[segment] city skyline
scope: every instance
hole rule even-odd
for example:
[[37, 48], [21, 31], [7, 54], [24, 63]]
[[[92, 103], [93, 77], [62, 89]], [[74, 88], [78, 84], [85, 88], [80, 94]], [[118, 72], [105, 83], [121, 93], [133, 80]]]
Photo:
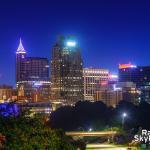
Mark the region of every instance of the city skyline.
[[[0, 84], [6, 84], [15, 85], [15, 52], [18, 46], [19, 37], [22, 37], [24, 47], [31, 56], [38, 56], [51, 58], [51, 50], [57, 35], [62, 34], [66, 35], [71, 34], [75, 34], [82, 49], [84, 63], [84, 67], [107, 68], [113, 72], [117, 72], [118, 63], [126, 63], [131, 62], [138, 65], [150, 65], [149, 59], [150, 39], [150, 32], [149, 27], [150, 23], [149, 18], [150, 11], [149, 9], [150, 3], [146, 2], [141, 4], [140, 1], [126, 1], [122, 2], [116, 1], [110, 1], [109, 5], [106, 1], [92, 3], [88, 2], [85, 5], [84, 2], [77, 1], [72, 4], [67, 1], [64, 3], [60, 1], [55, 2], [53, 1], [39, 1], [35, 3], [34, 1], [19, 1], [15, 0], [14, 2], [9, 1], [10, 6], [7, 2], [1, 2], [0, 9], [1, 24], [0, 33], [1, 33], [0, 38], [1, 41], [0, 46], [1, 53], [0, 66]], [[56, 6], [60, 10], [57, 12]], [[62, 9], [62, 15], [60, 12]]]
[[0, 87], [0, 149], [13, 150], [21, 149], [44, 150], [109, 150], [150, 149], [150, 120], [148, 119], [150, 114], [150, 8], [150, 0], [44, 0], [0, 0]]

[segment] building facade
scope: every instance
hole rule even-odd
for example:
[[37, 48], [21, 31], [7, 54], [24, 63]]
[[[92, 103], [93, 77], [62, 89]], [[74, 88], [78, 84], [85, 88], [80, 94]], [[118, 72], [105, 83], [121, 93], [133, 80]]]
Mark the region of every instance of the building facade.
[[122, 64], [120, 65], [119, 66], [119, 81], [122, 82], [131, 82], [135, 83], [137, 88], [140, 92], [141, 93], [139, 97], [139, 101], [148, 101], [146, 102], [150, 103], [150, 66], [137, 66], [130, 64]]
[[33, 57], [28, 57], [26, 56], [26, 52], [22, 44], [21, 38], [20, 41], [19, 46], [16, 53], [16, 83], [18, 91], [18, 96], [23, 97], [28, 100], [31, 101], [46, 101], [50, 99], [50, 90], [49, 71], [49, 61], [47, 58]]
[[111, 88], [107, 87], [106, 88], [102, 88], [98, 91], [96, 92], [94, 96], [95, 96], [95, 100], [97, 101], [101, 101], [109, 107], [116, 107], [117, 104], [123, 99], [122, 90], [120, 89], [115, 90]]
[[55, 45], [53, 46], [52, 51], [51, 71], [51, 80], [52, 84], [51, 93], [51, 99], [54, 101], [64, 101], [64, 103], [69, 104], [73, 104], [80, 100], [83, 100], [83, 72], [82, 74], [83, 68], [83, 63], [81, 54], [81, 50], [77, 42], [76, 41], [75, 37], [70, 36], [68, 37], [59, 37]]
[[12, 86], [5, 85], [1, 85], [0, 88], [0, 103], [2, 103], [6, 101], [12, 100], [13, 93], [13, 89]]
[[108, 69], [99, 69], [89, 68], [85, 68], [83, 69], [84, 87], [84, 100], [97, 101], [101, 101], [109, 107], [115, 107], [122, 99], [122, 91], [120, 88], [116, 88], [114, 87], [118, 82], [118, 76], [110, 73]]
[[141, 91], [137, 89], [139, 88], [136, 87], [136, 84], [133, 82], [118, 82], [118, 84], [116, 85], [118, 89], [121, 89], [122, 93], [122, 100], [130, 102], [134, 104], [138, 104], [140, 93], [141, 95]]
[[95, 95], [97, 91], [100, 91], [101, 86], [102, 86], [106, 84], [108, 84], [109, 75], [109, 71], [106, 69], [100, 69], [88, 68], [84, 68], [83, 71], [84, 87], [84, 100], [89, 100], [94, 101], [95, 99], [94, 95]]

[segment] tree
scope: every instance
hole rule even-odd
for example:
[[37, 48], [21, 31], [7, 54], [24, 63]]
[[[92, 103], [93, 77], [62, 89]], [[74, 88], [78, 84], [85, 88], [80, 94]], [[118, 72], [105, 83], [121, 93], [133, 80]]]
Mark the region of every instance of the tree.
[[64, 135], [62, 131], [58, 130], [53, 130], [47, 126], [43, 123], [41, 118], [37, 117], [32, 118], [28, 118], [23, 115], [20, 115], [17, 117], [12, 116], [6, 117], [1, 116], [0, 119], [0, 133], [5, 136], [6, 140], [3, 149], [6, 150], [75, 150], [75, 149], [72, 145], [72, 144], [67, 141], [67, 137]]
[[100, 102], [78, 101], [75, 106], [71, 107], [72, 106], [66, 106], [59, 108], [51, 114], [50, 119], [50, 126], [54, 128], [61, 128], [66, 131], [70, 131], [82, 129], [83, 130], [89, 130], [90, 126], [91, 127], [95, 130], [99, 130], [104, 128], [108, 125], [112, 114], [112, 110], [105, 105], [104, 103]]

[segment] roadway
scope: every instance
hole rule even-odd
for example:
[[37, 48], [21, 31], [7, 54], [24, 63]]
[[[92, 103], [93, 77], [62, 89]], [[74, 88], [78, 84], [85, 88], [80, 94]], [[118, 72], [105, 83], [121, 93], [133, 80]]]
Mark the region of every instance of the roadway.
[[76, 132], [66, 132], [65, 134], [68, 136], [73, 136], [71, 137], [76, 136], [84, 136], [82, 137], [87, 136], [95, 136], [99, 137], [100, 135], [100, 137], [105, 136], [112, 136], [117, 134], [117, 131], [99, 131], [91, 132], [87, 132], [81, 131], [83, 132], [79, 131], [81, 132], [77, 131], [79, 132], [74, 131]]
[[127, 147], [119, 147], [114, 145], [106, 144], [87, 144], [87, 150], [127, 150]]

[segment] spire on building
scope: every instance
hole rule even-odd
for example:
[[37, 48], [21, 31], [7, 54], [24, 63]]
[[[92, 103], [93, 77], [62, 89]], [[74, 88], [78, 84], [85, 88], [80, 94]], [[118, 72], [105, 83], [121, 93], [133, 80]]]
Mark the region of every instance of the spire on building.
[[22, 44], [22, 41], [20, 37], [20, 40], [18, 48], [16, 53], [26, 53], [26, 52]]

